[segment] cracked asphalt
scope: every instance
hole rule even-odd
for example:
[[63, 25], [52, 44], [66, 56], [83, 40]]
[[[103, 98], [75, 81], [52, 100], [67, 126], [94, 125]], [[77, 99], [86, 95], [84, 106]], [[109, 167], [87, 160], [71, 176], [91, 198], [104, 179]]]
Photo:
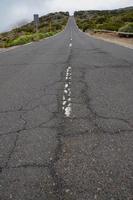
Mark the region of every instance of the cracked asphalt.
[[[133, 50], [88, 37], [78, 29], [73, 18], [71, 16], [64, 31], [54, 37], [6, 52], [0, 53], [0, 200], [96, 200], [133, 200], [133, 91]], [[65, 95], [66, 105], [71, 105], [71, 111], [70, 116], [65, 116], [62, 108], [64, 89], [66, 82], [66, 71], [71, 67], [72, 72], [67, 85], [69, 93]]]

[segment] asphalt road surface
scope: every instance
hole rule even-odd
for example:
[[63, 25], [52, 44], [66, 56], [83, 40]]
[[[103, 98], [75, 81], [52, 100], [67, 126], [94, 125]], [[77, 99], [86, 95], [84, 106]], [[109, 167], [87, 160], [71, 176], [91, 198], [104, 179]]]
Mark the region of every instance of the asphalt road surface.
[[78, 29], [73, 18], [70, 18], [65, 30], [56, 36], [42, 41], [33, 43], [29, 45], [16, 48], [7, 52], [0, 53], [0, 200], [133, 200], [133, 50], [99, 40], [94, 39], [87, 36]]

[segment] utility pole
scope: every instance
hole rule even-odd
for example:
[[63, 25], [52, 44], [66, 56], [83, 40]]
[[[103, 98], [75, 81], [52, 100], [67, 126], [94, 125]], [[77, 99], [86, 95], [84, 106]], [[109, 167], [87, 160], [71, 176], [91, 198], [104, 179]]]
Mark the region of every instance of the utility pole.
[[34, 18], [35, 28], [36, 32], [38, 32], [39, 22], [39, 15], [38, 14], [34, 14]]

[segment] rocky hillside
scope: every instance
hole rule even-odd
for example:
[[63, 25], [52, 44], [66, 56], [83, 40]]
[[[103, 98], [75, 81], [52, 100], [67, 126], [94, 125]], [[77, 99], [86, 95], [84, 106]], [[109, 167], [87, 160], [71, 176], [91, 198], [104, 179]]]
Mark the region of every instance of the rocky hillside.
[[84, 11], [79, 11], [74, 14], [78, 25], [81, 30], [85, 31], [89, 29], [101, 29], [115, 31], [133, 32], [133, 7], [127, 7], [129, 8], [125, 8], [114, 10], [106, 10], [102, 11], [98, 10]]
[[65, 26], [67, 22], [69, 15], [69, 13], [67, 12], [59, 12], [55, 13], [51, 13], [47, 15], [40, 17], [40, 20], [38, 33], [36, 33], [34, 22], [29, 23], [13, 30], [9, 32], [3, 33], [0, 34], [0, 47], [6, 47], [23, 44], [33, 41], [37, 41], [40, 39], [53, 35], [62, 30]]

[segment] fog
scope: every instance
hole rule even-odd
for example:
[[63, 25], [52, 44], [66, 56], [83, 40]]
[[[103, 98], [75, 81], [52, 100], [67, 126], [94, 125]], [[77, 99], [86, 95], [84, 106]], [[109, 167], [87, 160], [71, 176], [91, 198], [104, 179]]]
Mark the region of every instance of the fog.
[[15, 0], [0, 0], [0, 20], [1, 18], [0, 27], [0, 32], [6, 31], [14, 27], [16, 27], [33, 19], [33, 15], [34, 13], [38, 13], [40, 15], [44, 15], [50, 12], [61, 11], [69, 11], [71, 15], [72, 14], [73, 14], [75, 10], [80, 10], [105, 9], [111, 9], [123, 7], [133, 6], [132, 0], [81, 0], [66, 0], [68, 1], [60, 0], [24, 0], [20, 2], [21, 1]]

